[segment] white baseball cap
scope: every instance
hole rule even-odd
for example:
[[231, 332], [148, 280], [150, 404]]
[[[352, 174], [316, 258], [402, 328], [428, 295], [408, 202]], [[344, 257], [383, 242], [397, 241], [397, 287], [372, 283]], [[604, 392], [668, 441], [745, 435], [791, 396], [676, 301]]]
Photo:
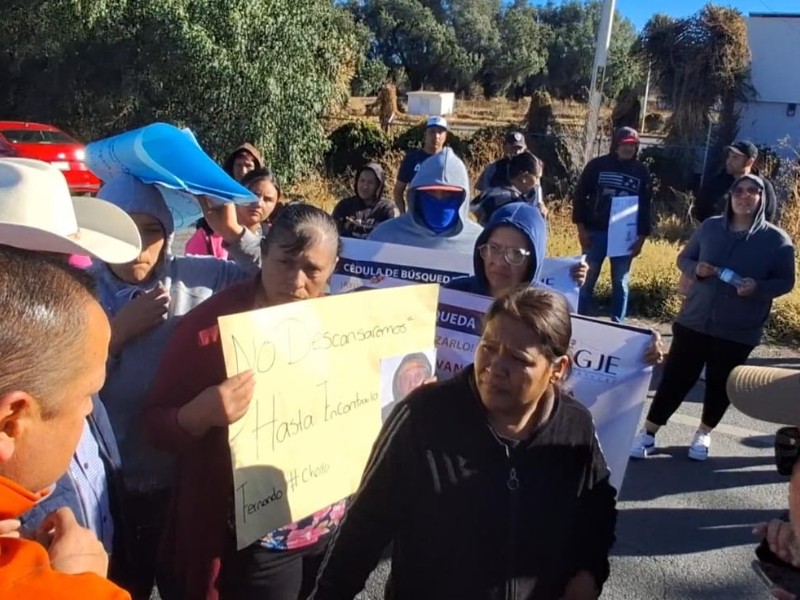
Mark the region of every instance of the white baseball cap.
[[105, 262], [115, 264], [127, 263], [136, 259], [141, 249], [141, 239], [136, 225], [123, 210], [105, 201], [88, 197], [71, 197], [67, 183], [62, 173], [50, 164], [36, 160], [16, 158], [2, 158], [0, 162], [0, 244], [27, 250], [68, 254], [90, 254]]
[[426, 128], [439, 127], [443, 129], [448, 130], [448, 125], [447, 121], [444, 117], [440, 116], [433, 116], [427, 119]]

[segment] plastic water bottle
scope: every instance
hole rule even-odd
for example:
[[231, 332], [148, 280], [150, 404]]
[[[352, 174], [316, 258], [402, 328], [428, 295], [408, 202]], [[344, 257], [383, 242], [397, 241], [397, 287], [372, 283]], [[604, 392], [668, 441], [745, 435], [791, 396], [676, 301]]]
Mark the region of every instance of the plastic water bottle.
[[719, 277], [722, 281], [731, 285], [735, 287], [739, 287], [744, 283], [744, 279], [732, 270], [727, 268], [725, 268], [719, 273]]

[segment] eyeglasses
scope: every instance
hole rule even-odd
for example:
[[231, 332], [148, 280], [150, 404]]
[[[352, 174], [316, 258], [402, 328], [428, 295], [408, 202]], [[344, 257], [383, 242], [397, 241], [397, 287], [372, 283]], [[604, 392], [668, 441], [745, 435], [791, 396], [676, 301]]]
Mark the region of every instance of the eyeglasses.
[[794, 465], [800, 455], [800, 430], [796, 427], [783, 427], [778, 430], [775, 437], [775, 456], [776, 466], [779, 473], [784, 476], [791, 476]]
[[483, 259], [488, 259], [494, 256], [502, 256], [507, 264], [515, 266], [522, 264], [526, 258], [530, 256], [531, 252], [527, 250], [519, 248], [501, 247], [494, 244], [483, 244], [478, 249], [480, 254]]
[[761, 193], [761, 189], [757, 187], [746, 187], [748, 188], [737, 187], [732, 190], [733, 195], [741, 196], [745, 195], [752, 196], [756, 196]]

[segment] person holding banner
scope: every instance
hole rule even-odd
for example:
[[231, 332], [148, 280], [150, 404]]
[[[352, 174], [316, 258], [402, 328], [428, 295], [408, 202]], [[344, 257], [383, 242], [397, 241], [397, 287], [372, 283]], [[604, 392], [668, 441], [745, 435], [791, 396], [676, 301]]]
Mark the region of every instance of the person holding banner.
[[[172, 482], [172, 462], [169, 456], [154, 451], [137, 425], [144, 399], [151, 385], [165, 347], [181, 317], [216, 292], [255, 275], [257, 269], [246, 269], [233, 262], [206, 257], [176, 257], [171, 253], [170, 244], [174, 231], [173, 217], [157, 188], [128, 175], [117, 175], [101, 188], [100, 195], [112, 204], [129, 214], [138, 227], [142, 240], [142, 250], [134, 261], [122, 264], [112, 264], [96, 261], [89, 271], [96, 283], [100, 300], [111, 322], [112, 335], [106, 381], [100, 395], [106, 406], [119, 447], [124, 467], [124, 523], [135, 560], [126, 585], [135, 599], [149, 600], [155, 578], [156, 554]], [[234, 215], [233, 205], [227, 206]]]
[[381, 224], [373, 230], [368, 239], [372, 241], [383, 242], [469, 254], [482, 228], [469, 219], [469, 208], [470, 188], [468, 171], [463, 162], [450, 148], [445, 148], [423, 162], [410, 184], [408, 195], [408, 212]]
[[735, 181], [724, 215], [705, 220], [678, 256], [677, 263], [682, 274], [692, 279], [691, 288], [673, 325], [673, 341], [665, 366], [662, 380], [656, 392], [643, 429], [635, 439], [631, 452], [632, 458], [646, 458], [655, 448], [655, 435], [668, 421], [697, 381], [704, 366], [707, 373], [701, 423], [691, 442], [688, 457], [699, 462], [707, 459], [711, 443], [710, 434], [723, 418], [729, 404], [726, 382], [732, 370], [745, 362], [754, 348], [760, 343], [774, 299], [791, 291], [795, 282], [795, 255], [793, 243], [787, 233], [766, 220], [763, 180], [753, 175], [745, 175]]
[[[547, 226], [540, 210], [525, 202], [515, 202], [503, 206], [496, 210], [475, 242], [473, 254], [475, 275], [451, 279], [444, 287], [495, 298], [521, 285], [538, 285], [538, 274], [545, 258], [547, 242]], [[578, 285], [582, 284], [588, 272], [588, 265], [582, 261], [571, 269], [571, 275]]]
[[[593, 293], [604, 261], [608, 257], [610, 261], [612, 286], [611, 317], [616, 322], [623, 322], [627, 314], [629, 275], [633, 258], [639, 255], [646, 239], [651, 233], [651, 221], [649, 172], [646, 165], [637, 159], [639, 148], [639, 136], [637, 131], [627, 126], [615, 130], [609, 154], [592, 159], [583, 170], [574, 193], [572, 221], [576, 224], [582, 251], [587, 254], [589, 273], [587, 280], [581, 291], [579, 313], [588, 315], [594, 311]], [[619, 239], [620, 233], [614, 225], [623, 212], [633, 217], [632, 229], [621, 232], [624, 237], [631, 236], [631, 240]], [[632, 202], [636, 213], [631, 213], [627, 203], [624, 211], [616, 208], [620, 201], [614, 199], [622, 199]], [[625, 247], [620, 254], [611, 249], [621, 245]], [[620, 219], [621, 224], [628, 224], [625, 220]]]
[[509, 587], [515, 589], [515, 598], [543, 600], [597, 600], [609, 573], [608, 553], [615, 540], [616, 496], [589, 411], [561, 389], [570, 369], [569, 349], [572, 329], [568, 305], [560, 293], [539, 288], [520, 288], [495, 300], [486, 315], [474, 363], [447, 381], [419, 387], [397, 405], [383, 426], [358, 490], [322, 564], [313, 600], [350, 600], [359, 593], [388, 543], [393, 544], [388, 597], [398, 600], [425, 598], [489, 599], [502, 596]]
[[307, 204], [292, 204], [283, 209], [262, 243], [262, 269], [259, 277], [219, 293], [188, 314], [178, 326], [165, 351], [162, 362], [144, 407], [143, 428], [156, 447], [177, 456], [179, 460], [167, 529], [160, 551], [159, 589], [165, 600], [276, 598], [290, 600], [310, 590], [328, 534], [336, 527], [344, 512], [345, 502], [341, 501], [305, 519], [272, 532], [264, 531], [262, 540], [237, 552], [235, 533], [231, 525], [234, 498], [228, 427], [244, 416], [254, 391], [254, 376], [251, 370], [227, 379], [217, 320], [221, 316], [323, 296], [337, 259], [340, 241], [336, 224], [326, 212]]
[[[443, 287], [493, 298], [499, 297], [522, 285], [540, 286], [538, 274], [545, 257], [547, 242], [547, 227], [541, 212], [527, 203], [512, 203], [502, 207], [495, 212], [476, 242], [474, 253], [474, 275], [452, 279]], [[648, 364], [659, 364], [664, 358], [662, 338], [657, 331], [652, 331], [653, 341], [644, 358]], [[584, 262], [580, 262], [571, 269], [571, 276], [579, 286], [583, 284], [590, 266]]]

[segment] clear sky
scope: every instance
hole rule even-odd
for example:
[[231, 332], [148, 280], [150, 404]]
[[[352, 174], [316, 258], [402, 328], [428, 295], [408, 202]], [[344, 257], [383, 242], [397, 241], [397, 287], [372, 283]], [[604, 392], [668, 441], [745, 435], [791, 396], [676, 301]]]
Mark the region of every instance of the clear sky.
[[[697, 12], [706, 4], [708, 0], [616, 0], [617, 11], [631, 20], [639, 31], [653, 14], [661, 12], [677, 17], [688, 16]], [[715, 4], [736, 8], [746, 15], [752, 12], [768, 12], [795, 13], [800, 14], [800, 0], [715, 0]], [[547, 0], [534, 0], [533, 4], [545, 4]], [[555, 0], [557, 4], [561, 0]]]

